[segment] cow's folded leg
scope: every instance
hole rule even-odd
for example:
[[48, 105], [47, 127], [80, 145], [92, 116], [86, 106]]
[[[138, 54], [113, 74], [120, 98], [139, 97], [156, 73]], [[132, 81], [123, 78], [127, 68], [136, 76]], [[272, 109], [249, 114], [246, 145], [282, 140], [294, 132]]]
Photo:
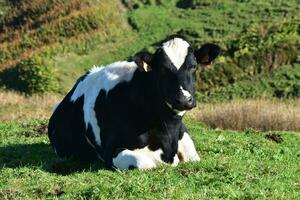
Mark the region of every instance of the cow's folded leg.
[[187, 132], [184, 132], [182, 138], [179, 140], [178, 145], [178, 154], [180, 161], [186, 162], [193, 161], [200, 161], [200, 158], [196, 150], [193, 142], [191, 138]]
[[113, 165], [117, 168], [121, 170], [126, 170], [135, 168], [142, 169], [150, 169], [156, 167], [155, 159], [154, 161], [152, 157], [146, 154], [144, 154], [140, 151], [138, 150], [131, 150], [125, 149], [118, 153], [113, 159]]
[[[116, 154], [114, 158], [112, 159], [114, 167], [115, 167], [121, 170], [125, 170], [137, 168], [142, 170], [154, 168], [164, 163], [161, 158], [162, 152], [162, 150], [160, 149], [153, 151], [148, 148], [149, 147], [143, 147], [145, 148], [132, 150], [125, 149]], [[179, 164], [179, 159], [177, 155], [174, 156], [174, 162], [173, 160], [172, 166], [177, 166], [178, 162]]]
[[159, 141], [162, 149], [163, 153], [161, 157], [164, 162], [172, 164], [172, 163], [176, 162], [174, 159], [178, 151], [178, 142], [180, 131], [181, 125], [182, 123], [180, 118], [175, 118], [168, 121], [163, 122], [162, 126], [159, 129], [157, 135]]

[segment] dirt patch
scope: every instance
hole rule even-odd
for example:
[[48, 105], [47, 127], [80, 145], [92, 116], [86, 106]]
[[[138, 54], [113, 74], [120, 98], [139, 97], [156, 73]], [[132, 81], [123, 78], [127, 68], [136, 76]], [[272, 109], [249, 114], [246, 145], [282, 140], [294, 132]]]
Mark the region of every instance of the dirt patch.
[[284, 141], [280, 134], [271, 133], [266, 135], [265, 134], [265, 138], [269, 140], [273, 141], [277, 143], [282, 143]]
[[47, 126], [48, 128], [48, 121], [46, 120], [42, 121], [37, 121], [29, 122], [25, 122], [21, 125], [24, 130], [24, 135], [27, 137], [40, 137], [46, 135], [48, 131]]

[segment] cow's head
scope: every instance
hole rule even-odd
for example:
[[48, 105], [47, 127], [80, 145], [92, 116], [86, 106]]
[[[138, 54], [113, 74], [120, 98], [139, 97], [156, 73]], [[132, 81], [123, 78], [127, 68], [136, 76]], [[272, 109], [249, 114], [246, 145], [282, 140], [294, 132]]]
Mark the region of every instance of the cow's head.
[[196, 105], [195, 96], [195, 71], [198, 65], [198, 64], [207, 65], [218, 56], [220, 49], [216, 44], [206, 44], [196, 50], [186, 39], [176, 35], [170, 36], [162, 42], [154, 54], [150, 54], [149, 52], [141, 52], [135, 55], [134, 59], [140, 69], [145, 71], [152, 70], [157, 79], [160, 92], [166, 104], [174, 110], [180, 111], [192, 109]]

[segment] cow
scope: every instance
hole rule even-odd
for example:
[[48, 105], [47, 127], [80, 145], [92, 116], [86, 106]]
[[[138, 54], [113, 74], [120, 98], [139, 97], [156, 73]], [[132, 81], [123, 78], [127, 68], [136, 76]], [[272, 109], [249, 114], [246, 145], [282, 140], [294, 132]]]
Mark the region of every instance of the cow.
[[208, 43], [197, 49], [184, 37], [177, 35], [171, 35], [162, 41], [154, 53], [143, 51], [136, 54], [128, 61], [120, 61], [109, 64], [104, 67], [94, 67], [84, 75], [78, 79], [74, 86], [55, 108], [48, 125], [48, 135], [52, 146], [59, 157], [74, 158], [82, 160], [98, 160], [105, 163], [109, 167], [125, 170], [134, 168], [143, 169], [153, 168], [162, 164], [169, 164], [176, 166], [179, 161], [187, 162], [200, 160], [192, 140], [182, 120], [184, 113], [196, 106], [195, 93], [195, 74], [198, 64], [203, 65], [210, 64], [218, 55], [221, 48], [217, 45]]

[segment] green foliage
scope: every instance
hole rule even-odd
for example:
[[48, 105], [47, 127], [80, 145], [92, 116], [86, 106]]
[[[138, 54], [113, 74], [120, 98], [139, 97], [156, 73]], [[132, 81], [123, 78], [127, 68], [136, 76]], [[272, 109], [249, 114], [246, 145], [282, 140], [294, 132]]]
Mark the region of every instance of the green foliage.
[[148, 6], [159, 5], [162, 3], [161, 0], [122, 0], [122, 2], [127, 8], [131, 10], [133, 9], [137, 9], [144, 6]]
[[58, 86], [58, 83], [56, 79], [56, 75], [53, 66], [45, 64], [40, 57], [33, 57], [31, 58], [26, 60], [22, 60], [21, 62], [16, 65], [17, 76], [18, 76], [20, 86], [22, 91], [29, 93], [42, 92], [53, 91], [57, 90]]
[[197, 83], [197, 90], [201, 92], [205, 92], [218, 87], [232, 84], [240, 80], [260, 74], [269, 74], [272, 70], [293, 62], [297, 61], [300, 49], [300, 21], [294, 20], [295, 21], [273, 24], [268, 24], [252, 26], [243, 31], [238, 39], [228, 42], [227, 49], [223, 56], [220, 57], [217, 63], [215, 63], [213, 67], [201, 68], [197, 73], [198, 82]]
[[1, 77], [3, 83], [6, 87], [24, 92], [29, 94], [36, 93], [42, 93], [50, 91], [57, 91], [59, 85], [58, 84], [55, 68], [51, 64], [45, 63], [41, 57], [34, 56], [30, 58], [25, 60], [21, 60], [15, 67], [1, 73], [0, 77]]
[[284, 140], [280, 144], [265, 138], [266, 133], [249, 130], [245, 132], [222, 131], [205, 128], [197, 122], [187, 120], [187, 125], [196, 147], [201, 157], [201, 161], [193, 163], [183, 163], [176, 167], [164, 166], [152, 170], [144, 171], [133, 170], [125, 172], [105, 170], [101, 163], [87, 164], [72, 160], [60, 159], [56, 156], [48, 141], [46, 132], [43, 128], [43, 120], [40, 125], [36, 122], [14, 122], [0, 123], [0, 163], [1, 167], [0, 180], [0, 199], [115, 199], [279, 199], [283, 197], [287, 199], [300, 199], [299, 186], [299, 152], [300, 134], [290, 132], [278, 132]]
[[201, 102], [217, 102], [240, 98], [244, 99], [264, 97], [287, 98], [295, 98], [300, 97], [300, 64], [296, 64], [292, 66], [285, 66], [280, 69], [272, 71], [269, 76], [265, 76], [264, 74], [257, 76], [225, 86], [217, 88], [205, 93], [197, 93], [198, 100]]

